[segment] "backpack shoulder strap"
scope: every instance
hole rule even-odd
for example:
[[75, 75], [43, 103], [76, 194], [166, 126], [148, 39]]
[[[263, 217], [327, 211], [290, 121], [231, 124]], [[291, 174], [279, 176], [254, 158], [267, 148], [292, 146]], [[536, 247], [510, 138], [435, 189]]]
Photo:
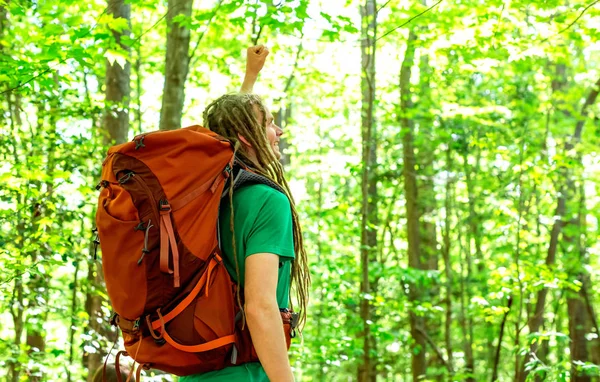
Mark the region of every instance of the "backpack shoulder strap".
[[240, 188], [247, 185], [256, 184], [264, 184], [285, 194], [285, 191], [277, 184], [271, 180], [259, 174], [250, 171], [244, 168], [236, 162], [233, 169], [232, 176], [229, 178], [228, 183], [225, 187], [222, 194], [221, 199], [225, 198], [228, 194], [230, 187], [233, 187], [234, 192]]

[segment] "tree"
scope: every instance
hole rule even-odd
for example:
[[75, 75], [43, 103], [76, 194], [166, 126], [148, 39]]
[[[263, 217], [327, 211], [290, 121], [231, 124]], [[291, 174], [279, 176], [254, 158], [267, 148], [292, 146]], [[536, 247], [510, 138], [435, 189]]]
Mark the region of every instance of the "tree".
[[191, 17], [193, 0], [169, 0], [168, 5], [167, 28], [168, 26], [166, 55], [165, 66], [165, 80], [163, 90], [162, 106], [159, 125], [161, 130], [171, 130], [181, 127], [181, 120], [185, 98], [185, 85], [189, 67], [190, 58], [189, 54], [190, 38], [190, 31], [186, 24]]
[[[416, 34], [411, 29], [406, 45], [406, 49], [400, 72], [400, 124], [402, 128], [403, 155], [404, 161], [403, 171], [406, 200], [407, 231], [408, 243], [408, 266], [414, 270], [423, 270], [425, 265], [421, 258], [421, 240], [420, 219], [418, 205], [418, 198], [417, 171], [414, 148], [414, 123], [410, 116], [410, 111], [413, 107], [412, 94], [410, 88], [410, 79], [414, 62]], [[426, 341], [423, 335], [424, 326], [424, 319], [417, 314], [415, 310], [422, 296], [419, 285], [413, 282], [410, 286], [409, 299], [412, 304], [409, 314], [410, 319], [411, 335], [414, 342], [412, 352], [412, 369], [413, 381], [420, 381], [426, 373]]]
[[[106, 61], [105, 92], [105, 108], [101, 133], [104, 138], [104, 145], [124, 143], [128, 139], [129, 123], [130, 79], [131, 66], [129, 60], [123, 64], [116, 62]], [[109, 333], [106, 327], [106, 318], [102, 308], [104, 300], [99, 292], [103, 287], [103, 278], [99, 263], [95, 261], [94, 257], [90, 255], [88, 265], [88, 283], [90, 289], [86, 297], [85, 307], [89, 317], [89, 334], [100, 339]], [[129, 58], [130, 46], [124, 42], [130, 33], [131, 5], [122, 0], [108, 0], [107, 13], [115, 19], [124, 19], [127, 26], [119, 30], [111, 30], [114, 41], [118, 48]], [[92, 380], [94, 371], [101, 365], [108, 349], [104, 346], [99, 346], [94, 352], [89, 354], [87, 360], [88, 382]], [[104, 344], [104, 340], [89, 342]]]
[[371, 354], [376, 348], [375, 342], [371, 332], [372, 316], [370, 301], [373, 293], [369, 268], [371, 262], [376, 261], [377, 239], [378, 212], [377, 205], [377, 131], [375, 117], [376, 78], [375, 62], [377, 26], [375, 0], [366, 0], [365, 5], [361, 6], [362, 32], [361, 55], [362, 68], [361, 83], [362, 99], [361, 110], [362, 152], [362, 177], [361, 182], [362, 198], [361, 221], [361, 261], [362, 273], [360, 291], [360, 311], [363, 327], [363, 359], [358, 371], [358, 382], [376, 381], [376, 361]]

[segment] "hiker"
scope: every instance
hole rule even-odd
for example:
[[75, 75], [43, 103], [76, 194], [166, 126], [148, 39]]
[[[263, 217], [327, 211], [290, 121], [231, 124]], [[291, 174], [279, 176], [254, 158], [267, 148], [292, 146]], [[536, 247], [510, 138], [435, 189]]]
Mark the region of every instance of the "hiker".
[[280, 311], [290, 308], [290, 286], [293, 282], [298, 293], [299, 309], [305, 319], [309, 280], [307, 263], [298, 216], [279, 160], [281, 156], [279, 141], [284, 131], [274, 123], [273, 116], [262, 100], [257, 95], [251, 94], [255, 82], [269, 52], [265, 46], [248, 47], [247, 54], [246, 73], [241, 93], [224, 95], [210, 104], [204, 111], [204, 126], [229, 140], [234, 145], [236, 158], [251, 171], [261, 175], [278, 185], [280, 190], [264, 184], [252, 184], [243, 186], [234, 192], [231, 186], [221, 205], [219, 223], [223, 256], [227, 269], [242, 291], [246, 324], [260, 362], [248, 363], [202, 374], [182, 377], [181, 382], [212, 381], [273, 381], [282, 382], [294, 380], [288, 356]]

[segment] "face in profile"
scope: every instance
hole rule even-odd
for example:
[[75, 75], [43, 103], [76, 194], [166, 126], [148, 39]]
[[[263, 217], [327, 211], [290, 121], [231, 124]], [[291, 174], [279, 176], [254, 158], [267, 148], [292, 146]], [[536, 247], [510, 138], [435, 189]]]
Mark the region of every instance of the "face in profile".
[[[269, 109], [265, 106], [266, 130], [267, 140], [277, 160], [280, 160], [282, 155], [279, 147], [280, 139], [283, 133], [283, 131], [280, 127], [275, 124], [274, 118], [272, 114]], [[263, 116], [259, 109], [255, 106], [254, 110], [259, 123], [263, 126]]]

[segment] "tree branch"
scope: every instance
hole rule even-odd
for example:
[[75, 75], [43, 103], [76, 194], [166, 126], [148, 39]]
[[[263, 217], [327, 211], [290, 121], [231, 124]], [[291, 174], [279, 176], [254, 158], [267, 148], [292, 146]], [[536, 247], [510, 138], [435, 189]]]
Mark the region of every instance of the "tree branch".
[[444, 357], [442, 352], [427, 333], [420, 327], [416, 327], [417, 332], [422, 335], [429, 344], [432, 347], [443, 364], [452, 375], [454, 372], [451, 366], [449, 365]]
[[218, 0], [212, 12], [210, 18], [206, 22], [204, 30], [200, 33], [196, 42], [189, 56], [190, 64], [191, 68], [197, 61], [197, 59], [193, 61], [192, 60], [194, 57], [197, 49], [206, 33], [209, 31], [210, 25], [215, 17], [223, 2], [223, 0]]
[[439, 0], [437, 3], [428, 8], [424, 11], [411, 18], [404, 23], [392, 29], [385, 33], [380, 37], [375, 40], [375, 42], [383, 38], [401, 28], [408, 24], [414, 20], [420, 17], [431, 10], [442, 2], [444, 0]]
[[557, 35], [562, 33], [571, 28], [584, 14], [587, 10], [596, 4], [600, 2], [600, 0], [597, 0], [590, 4], [586, 7], [584, 9], [576, 19], [570, 24], [565, 28], [558, 32]]
[[498, 344], [496, 352], [494, 365], [492, 378], [491, 381], [493, 382], [497, 380], [498, 376], [498, 368], [500, 360], [501, 350], [502, 343], [504, 335], [505, 325], [513, 303], [513, 299], [512, 296], [509, 296], [507, 310], [505, 313], [501, 324]]

